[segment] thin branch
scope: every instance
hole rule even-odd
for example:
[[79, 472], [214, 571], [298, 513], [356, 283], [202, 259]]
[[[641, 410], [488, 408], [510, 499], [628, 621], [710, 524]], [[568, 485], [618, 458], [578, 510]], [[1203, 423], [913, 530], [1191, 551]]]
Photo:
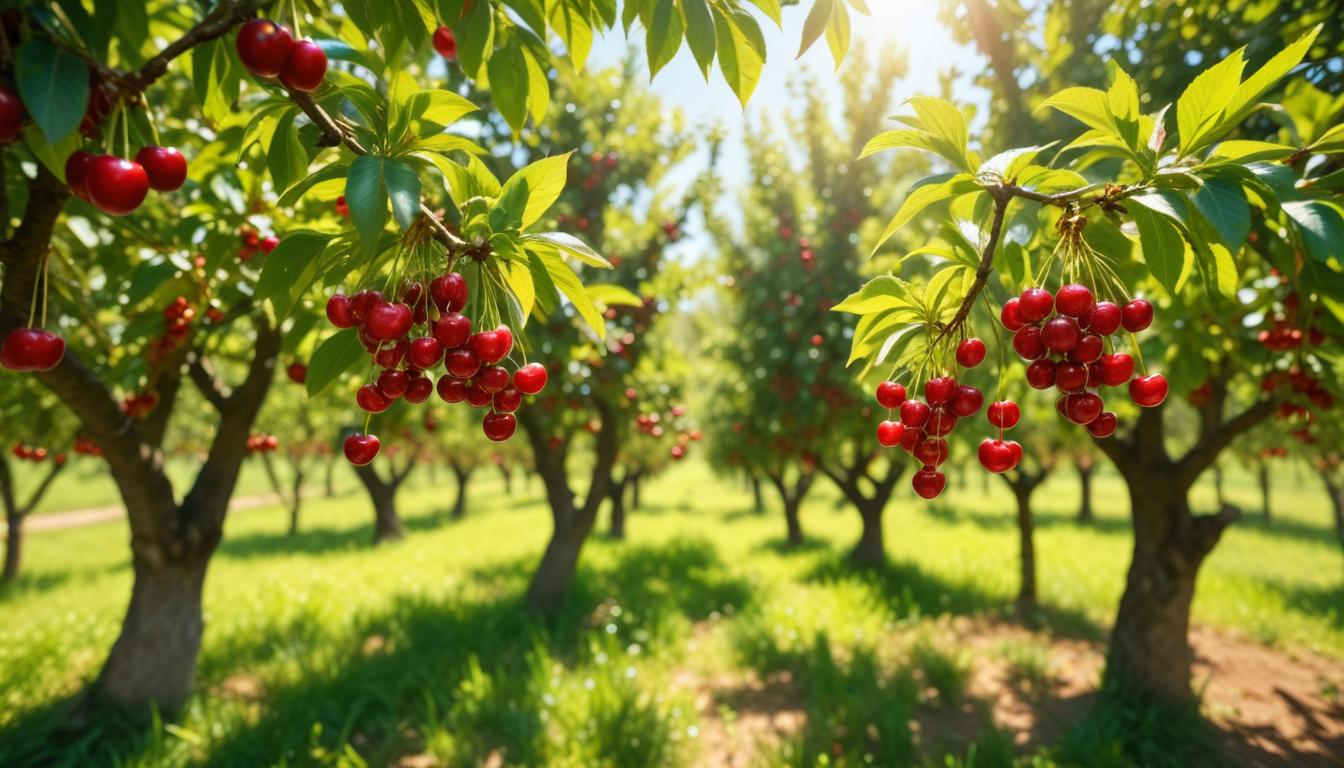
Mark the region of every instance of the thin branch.
[[209, 362], [202, 351], [197, 350], [193, 352], [192, 356], [188, 364], [188, 372], [191, 379], [204, 398], [222, 414], [230, 407], [230, 396], [217, 379]]
[[255, 14], [258, 9], [269, 4], [269, 0], [223, 0], [214, 9], [184, 34], [146, 62], [139, 70], [117, 78], [119, 87], [126, 93], [141, 93], [166, 73], [170, 62], [201, 44], [222, 36], [238, 24]]
[[1272, 416], [1279, 404], [1275, 398], [1265, 398], [1258, 401], [1199, 440], [1196, 444], [1178, 463], [1180, 476], [1187, 486], [1215, 461], [1219, 454], [1237, 437], [1243, 434]]
[[977, 269], [974, 281], [952, 321], [945, 326], [934, 341], [935, 345], [960, 328], [969, 315], [976, 299], [985, 286], [992, 271], [992, 262], [1001, 236], [1003, 223], [1012, 195], [1005, 186], [988, 190], [996, 203], [989, 238], [983, 249], [980, 265]]

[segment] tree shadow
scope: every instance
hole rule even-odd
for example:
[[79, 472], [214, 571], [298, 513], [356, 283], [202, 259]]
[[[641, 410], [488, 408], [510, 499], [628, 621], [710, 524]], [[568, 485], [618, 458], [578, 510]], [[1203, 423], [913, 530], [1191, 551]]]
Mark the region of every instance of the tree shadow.
[[1325, 586], [1285, 584], [1276, 580], [1266, 580], [1264, 583], [1281, 594], [1287, 606], [1309, 615], [1324, 617], [1336, 628], [1344, 628], [1344, 585], [1331, 585]]
[[802, 542], [790, 542], [784, 537], [772, 537], [761, 542], [752, 549], [757, 552], [765, 552], [785, 557], [802, 555], [824, 551], [832, 549], [833, 545], [830, 540], [815, 536], [806, 536]]
[[124, 571], [127, 567], [127, 562], [114, 562], [98, 566], [82, 568], [77, 572], [72, 570], [52, 571], [45, 570], [34, 573], [23, 571], [12, 581], [0, 581], [0, 605], [9, 600], [17, 599], [28, 593], [41, 593], [64, 585], [77, 577], [81, 580], [94, 581], [110, 573]]
[[[243, 559], [272, 557], [280, 555], [326, 555], [347, 550], [364, 550], [373, 546], [374, 523], [371, 512], [368, 524], [354, 527], [303, 527], [295, 534], [291, 535], [286, 531], [260, 531], [236, 534], [226, 534], [221, 542], [217, 554], [230, 558]], [[452, 522], [451, 517], [445, 514], [425, 514], [402, 518], [401, 522], [409, 535], [415, 532], [440, 528]]]

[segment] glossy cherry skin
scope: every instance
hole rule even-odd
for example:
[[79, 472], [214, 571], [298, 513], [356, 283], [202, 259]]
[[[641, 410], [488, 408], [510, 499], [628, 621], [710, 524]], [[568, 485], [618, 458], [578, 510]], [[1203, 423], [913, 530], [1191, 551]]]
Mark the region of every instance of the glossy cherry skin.
[[1098, 363], [1102, 381], [1105, 385], [1114, 387], [1122, 385], [1129, 381], [1134, 371], [1134, 361], [1130, 355], [1122, 353], [1104, 355], [1099, 359]]
[[432, 43], [435, 50], [439, 55], [450, 61], [456, 61], [457, 57], [457, 43], [452, 31], [447, 26], [439, 26], [434, 32], [432, 38]]
[[380, 442], [378, 437], [374, 435], [357, 435], [349, 435], [344, 441], [343, 448], [345, 456], [350, 463], [356, 466], [366, 466], [376, 457], [380, 448]]
[[236, 35], [236, 48], [240, 61], [249, 72], [258, 77], [276, 77], [283, 71], [294, 44], [291, 34], [285, 27], [269, 19], [257, 18], [244, 23]]
[[1132, 401], [1143, 407], [1154, 407], [1161, 404], [1166, 398], [1168, 393], [1168, 383], [1163, 374], [1152, 374], [1147, 376], [1137, 377], [1129, 382], [1129, 391]]
[[1051, 313], [1054, 303], [1054, 298], [1047, 290], [1040, 288], [1028, 288], [1018, 297], [1017, 313], [1019, 318], [1027, 323], [1034, 323], [1039, 322], [1045, 318]]
[[1046, 353], [1045, 345], [1042, 339], [1042, 332], [1040, 328], [1035, 326], [1024, 326], [1015, 333], [1013, 339], [1013, 346], [1018, 355], [1025, 360], [1037, 360], [1043, 357]]
[[188, 169], [187, 160], [179, 150], [170, 147], [146, 146], [137, 153], [136, 160], [144, 169], [148, 177], [149, 187], [157, 191], [173, 191], [179, 189], [186, 180]]
[[0, 343], [0, 366], [13, 371], [45, 371], [53, 368], [62, 360], [65, 349], [65, 342], [61, 337], [43, 329], [17, 328], [6, 335]]
[[1080, 319], [1088, 315], [1094, 305], [1094, 298], [1092, 292], [1085, 286], [1078, 284], [1066, 284], [1057, 290], [1055, 298], [1055, 307], [1058, 313], [1067, 316]]
[[983, 394], [977, 387], [966, 385], [962, 385], [957, 388], [949, 407], [956, 416], [963, 418], [972, 416], [978, 412], [983, 403]]
[[927, 466], [939, 466], [947, 460], [949, 451], [947, 440], [936, 438], [926, 438], [918, 443], [912, 452], [914, 458]]
[[407, 352], [407, 358], [412, 366], [424, 370], [432, 368], [440, 363], [443, 357], [444, 349], [438, 340], [432, 337], [420, 337], [411, 341]]
[[432, 299], [441, 312], [458, 312], [466, 305], [468, 298], [468, 288], [465, 278], [459, 273], [454, 272], [435, 278], [430, 285], [430, 294]]
[[451, 376], [460, 379], [469, 379], [476, 375], [481, 366], [481, 359], [468, 349], [455, 349], [448, 352], [445, 357], [445, 368]]
[[516, 417], [510, 413], [504, 413], [490, 412], [484, 418], [482, 424], [485, 435], [491, 440], [497, 442], [505, 441], [512, 437], [516, 429], [517, 424]]
[[393, 400], [405, 394], [410, 382], [409, 375], [403, 370], [384, 370], [378, 376], [375, 385], [378, 391], [389, 400]]
[[877, 385], [875, 396], [879, 405], [885, 408], [892, 409], [898, 408], [905, 400], [907, 395], [905, 385], [890, 381], [883, 381]]
[[1046, 348], [1055, 353], [1062, 354], [1070, 351], [1076, 346], [1080, 337], [1080, 332], [1077, 321], [1071, 317], [1057, 316], [1046, 323], [1043, 327], [1041, 333], [1041, 339]]
[[1146, 329], [1151, 325], [1154, 311], [1151, 303], [1143, 299], [1134, 299], [1126, 304], [1122, 310], [1122, 326], [1131, 333], [1136, 333]]
[[351, 316], [358, 324], [363, 323], [375, 306], [385, 303], [381, 292], [367, 289], [355, 293], [350, 299]]
[[470, 405], [477, 408], [484, 408], [492, 404], [493, 398], [493, 393], [487, 391], [482, 388], [477, 380], [469, 381], [466, 393], [466, 402]]
[[266, 237], [261, 239], [257, 247], [265, 254], [269, 254], [277, 248], [280, 242], [279, 238], [274, 235], [269, 235]]
[[409, 350], [409, 344], [406, 339], [402, 338], [393, 343], [381, 343], [374, 355], [375, 362], [385, 368], [393, 368], [398, 367]]
[[360, 387], [356, 396], [356, 403], [361, 410], [371, 413], [381, 413], [391, 406], [392, 400], [378, 390], [374, 384], [367, 384]]
[[878, 424], [877, 431], [877, 440], [880, 446], [891, 448], [900, 445], [906, 429], [905, 425], [901, 422], [889, 420], [884, 420]]
[[1080, 363], [1072, 362], [1065, 362], [1056, 365], [1055, 381], [1060, 390], [1066, 393], [1072, 393], [1081, 392], [1086, 386], [1088, 374], [1086, 366]]
[[521, 405], [523, 397], [523, 393], [513, 386], [510, 386], [494, 394], [493, 401], [493, 406], [496, 411], [507, 413], [512, 413], [518, 410]]
[[1016, 296], [1007, 300], [1003, 306], [1000, 313], [1000, 319], [1003, 325], [1010, 331], [1015, 332], [1027, 324], [1021, 317], [1018, 310], [1019, 304], [1019, 300]]
[[457, 349], [466, 344], [471, 335], [471, 322], [467, 316], [454, 312], [443, 315], [433, 323], [432, 328], [433, 335], [445, 349]]
[[508, 354], [512, 347], [512, 333], [504, 326], [495, 329], [476, 333], [468, 341], [468, 347], [484, 362], [488, 364], [496, 363], [505, 358]]
[[426, 401], [434, 390], [434, 383], [427, 377], [421, 376], [416, 378], [411, 379], [404, 394], [404, 399], [408, 402], [414, 404], [419, 404]]
[[282, 84], [291, 91], [310, 92], [320, 87], [327, 69], [327, 58], [322, 48], [312, 41], [305, 40], [294, 43], [283, 70], [278, 74]]
[[501, 391], [509, 385], [510, 379], [508, 371], [499, 365], [492, 365], [481, 368], [476, 377], [476, 383], [483, 390], [491, 394]]
[[900, 446], [908, 453], [912, 452], [917, 444], [926, 437], [923, 430], [906, 426], [903, 431], [900, 437]]
[[67, 159], [65, 166], [65, 175], [67, 184], [74, 195], [87, 202], [91, 202], [88, 194], [87, 183], [88, 170], [96, 155], [80, 150], [72, 153]]
[[22, 126], [24, 113], [24, 109], [18, 93], [8, 86], [0, 86], [0, 144], [9, 144], [19, 137]]
[[1114, 413], [1107, 411], [1103, 411], [1097, 418], [1086, 426], [1087, 431], [1095, 438], [1106, 438], [1111, 436], [1116, 430], [1118, 423], [1118, 419]]
[[933, 378], [926, 382], [924, 390], [926, 402], [931, 406], [942, 405], [950, 402], [955, 394], [957, 385], [955, 379], [945, 376]]
[[1002, 473], [1013, 469], [1017, 463], [1014, 452], [1010, 446], [1013, 441], [1005, 441], [986, 438], [980, 443], [977, 452], [978, 460], [985, 469], [993, 473]]
[[1088, 425], [1099, 416], [1103, 407], [1102, 399], [1093, 393], [1067, 394], [1064, 399], [1063, 410], [1066, 419], [1075, 424], [1082, 425]]
[[1056, 364], [1047, 358], [1032, 362], [1026, 369], [1026, 378], [1029, 385], [1034, 389], [1043, 390], [1054, 386], [1056, 382]]
[[528, 395], [535, 395], [542, 391], [546, 385], [548, 378], [547, 370], [541, 363], [533, 362], [519, 368], [513, 375], [513, 385], [522, 393]]
[[913, 474], [912, 481], [912, 487], [919, 496], [925, 499], [933, 499], [942, 493], [946, 484], [946, 476], [932, 467], [926, 467]]
[[436, 387], [438, 395], [447, 403], [460, 403], [466, 399], [468, 385], [464, 379], [457, 379], [448, 374], [439, 378]]
[[972, 337], [962, 341], [958, 346], [956, 352], [956, 359], [959, 366], [969, 369], [977, 367], [985, 358], [987, 351], [985, 343], [980, 338]]
[[1104, 341], [1102, 337], [1094, 333], [1083, 333], [1079, 338], [1077, 343], [1069, 353], [1069, 360], [1085, 364], [1097, 361], [1101, 356], [1104, 350]]
[[394, 304], [384, 302], [376, 305], [368, 313], [364, 321], [364, 325], [372, 338], [382, 341], [390, 341], [398, 339], [405, 335], [411, 328], [413, 321], [412, 312], [407, 305], [398, 303]]
[[292, 382], [302, 384], [306, 382], [307, 366], [301, 363], [293, 363], [286, 367], [286, 375]]
[[1021, 414], [1019, 405], [1012, 401], [997, 401], [990, 404], [986, 412], [988, 421], [994, 426], [1001, 429], [1011, 429], [1019, 423]]
[[1120, 328], [1122, 320], [1122, 311], [1120, 307], [1110, 301], [1100, 301], [1095, 304], [1087, 316], [1084, 325], [1090, 332], [1104, 336], [1109, 336]]
[[144, 168], [138, 163], [110, 155], [98, 156], [90, 162], [86, 177], [86, 186], [91, 202], [105, 212], [118, 217], [134, 212], [143, 202], [149, 190], [149, 180]]
[[941, 407], [932, 410], [925, 428], [927, 434], [934, 437], [944, 437], [952, 432], [958, 420], [957, 416]]
[[931, 411], [929, 405], [919, 400], [907, 399], [900, 407], [901, 422], [908, 428], [922, 429], [928, 421]]

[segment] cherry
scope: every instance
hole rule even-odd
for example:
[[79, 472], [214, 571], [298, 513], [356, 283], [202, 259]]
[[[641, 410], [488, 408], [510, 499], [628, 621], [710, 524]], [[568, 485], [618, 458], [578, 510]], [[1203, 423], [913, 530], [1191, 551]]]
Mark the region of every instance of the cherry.
[[497, 442], [505, 441], [512, 437], [517, 427], [516, 417], [510, 413], [490, 412], [484, 418], [482, 424], [485, 435], [491, 440]]
[[394, 368], [399, 365], [408, 352], [409, 344], [403, 337], [392, 344], [379, 344], [373, 358], [377, 364], [385, 368]]
[[1020, 328], [1013, 336], [1013, 346], [1018, 355], [1025, 360], [1036, 360], [1044, 357], [1046, 352], [1045, 345], [1042, 339], [1042, 332], [1039, 327], [1030, 325]]
[[450, 61], [455, 61], [457, 58], [457, 43], [453, 33], [447, 26], [439, 26], [434, 32], [432, 38], [432, 43], [435, 50], [441, 56]]
[[258, 77], [274, 77], [280, 74], [284, 69], [294, 44], [291, 34], [285, 27], [269, 19], [257, 18], [243, 24], [236, 36], [236, 48], [240, 61], [249, 72]]
[[466, 399], [467, 389], [467, 384], [465, 380], [453, 378], [450, 374], [438, 378], [436, 389], [440, 398], [449, 403], [460, 403]]
[[889, 409], [898, 408], [905, 400], [907, 395], [905, 385], [890, 381], [883, 381], [876, 387], [876, 401], [883, 407]]
[[432, 337], [419, 337], [410, 342], [407, 355], [410, 364], [419, 369], [429, 369], [441, 362], [444, 352], [442, 345], [438, 340]]
[[930, 405], [918, 400], [909, 399], [900, 405], [901, 422], [908, 428], [922, 429], [928, 421], [931, 413]]
[[917, 444], [924, 439], [926, 433], [921, 429], [901, 425], [905, 427], [900, 438], [900, 446], [908, 453], [912, 452]]
[[505, 326], [501, 326], [492, 331], [483, 331], [472, 335], [468, 342], [469, 348], [484, 362], [490, 364], [496, 363], [505, 358], [511, 349], [513, 341], [511, 331]]
[[1102, 337], [1094, 333], [1084, 333], [1079, 338], [1077, 343], [1069, 353], [1069, 360], [1081, 363], [1091, 363], [1097, 361], [1101, 356], [1104, 350], [1104, 341]]
[[86, 202], [90, 202], [87, 186], [87, 176], [90, 165], [96, 156], [86, 151], [79, 150], [72, 153], [67, 159], [65, 166], [65, 178], [72, 193]]
[[1084, 324], [1087, 329], [1102, 336], [1109, 336], [1119, 329], [1122, 321], [1122, 311], [1118, 305], [1108, 301], [1101, 301], [1096, 303], [1088, 314]]
[[496, 411], [507, 413], [516, 412], [522, 403], [523, 393], [513, 386], [509, 386], [504, 389], [496, 393], [493, 398], [493, 406]]
[[1019, 318], [1026, 323], [1035, 323], [1041, 321], [1050, 314], [1054, 304], [1054, 297], [1045, 289], [1033, 287], [1023, 291], [1019, 298], [1017, 306], [1017, 313]]
[[1000, 319], [1003, 325], [1009, 330], [1015, 332], [1027, 324], [1021, 317], [1019, 313], [1019, 300], [1016, 296], [1007, 300], [1003, 306], [1000, 313]]
[[947, 441], [939, 438], [927, 438], [917, 444], [912, 454], [917, 460], [927, 466], [939, 466], [947, 460], [949, 450]]
[[43, 329], [17, 328], [6, 335], [0, 343], [0, 366], [12, 371], [45, 371], [53, 368], [62, 360], [65, 349], [65, 342], [61, 337]]
[[380, 394], [392, 401], [405, 394], [410, 382], [409, 375], [403, 370], [384, 370], [378, 375], [375, 386]]
[[434, 389], [434, 383], [428, 378], [424, 376], [419, 376], [410, 380], [405, 392], [404, 397], [408, 403], [419, 404], [425, 402], [430, 396]]
[[366, 466], [376, 457], [380, 447], [380, 441], [376, 435], [359, 435], [349, 435], [345, 440], [343, 446], [344, 453], [348, 461], [355, 466]]
[[1072, 362], [1064, 362], [1057, 365], [1055, 371], [1055, 383], [1063, 392], [1070, 393], [1082, 392], [1087, 385], [1088, 372], [1086, 366], [1080, 363]]
[[1134, 371], [1134, 362], [1130, 354], [1120, 353], [1103, 355], [1099, 360], [1098, 364], [1102, 382], [1106, 385], [1114, 387], [1119, 386], [1129, 381]]
[[479, 381], [472, 380], [468, 385], [466, 392], [466, 402], [470, 405], [477, 408], [483, 408], [491, 405], [493, 398], [493, 393], [487, 391], [480, 386]]
[[546, 368], [540, 363], [532, 362], [519, 368], [513, 375], [513, 384], [522, 394], [535, 395], [543, 390], [547, 382], [548, 376]]
[[118, 216], [126, 215], [134, 211], [143, 203], [149, 188], [149, 180], [144, 168], [138, 163], [111, 155], [95, 157], [90, 163], [86, 177], [87, 192], [92, 203], [107, 213]]
[[304, 40], [293, 44], [292, 48], [283, 69], [279, 74], [279, 78], [283, 85], [291, 91], [310, 92], [320, 87], [327, 69], [327, 58], [322, 48], [312, 41]]
[[998, 474], [1009, 471], [1017, 465], [1020, 454], [1020, 448], [1015, 452], [1011, 446], [1017, 445], [1016, 441], [1007, 441], [985, 438], [980, 444], [977, 451], [978, 460], [987, 471]]
[[301, 363], [296, 362], [289, 365], [286, 370], [286, 374], [292, 382], [302, 384], [306, 382], [307, 366]]
[[1082, 425], [1088, 425], [1097, 418], [1102, 410], [1103, 404], [1101, 398], [1093, 393], [1082, 393], [1080, 394], [1069, 394], [1064, 397], [1063, 410], [1066, 419], [1075, 424]]
[[1122, 308], [1122, 326], [1131, 333], [1137, 333], [1149, 327], [1153, 318], [1153, 307], [1149, 301], [1142, 299], [1133, 299]]
[[481, 369], [477, 375], [476, 382], [479, 387], [486, 392], [492, 394], [501, 391], [509, 385], [510, 379], [508, 371], [499, 365], [491, 365]]
[[1041, 332], [1041, 339], [1045, 346], [1052, 352], [1062, 354], [1071, 350], [1077, 345], [1080, 335], [1078, 324], [1072, 317], [1057, 316], [1046, 323]]
[[466, 344], [471, 335], [471, 322], [467, 316], [454, 312], [443, 315], [433, 323], [432, 332], [435, 338], [445, 349], [456, 349]]
[[926, 426], [926, 430], [930, 436], [939, 437], [943, 437], [949, 434], [955, 427], [958, 420], [957, 416], [940, 407], [933, 410]]
[[1097, 362], [1086, 364], [1087, 372], [1087, 377], [1086, 388], [1095, 389], [1105, 386], [1101, 365]]
[[1082, 318], [1088, 315], [1094, 305], [1094, 298], [1092, 292], [1085, 286], [1078, 284], [1066, 284], [1057, 290], [1055, 298], [1055, 308], [1059, 314], [1075, 318]]
[[957, 388], [950, 405], [951, 410], [956, 416], [964, 418], [969, 417], [978, 412], [983, 403], [983, 393], [975, 386], [963, 385]]
[[1163, 374], [1153, 374], [1135, 378], [1129, 382], [1129, 391], [1132, 401], [1143, 407], [1154, 407], [1161, 404], [1165, 399], [1168, 393], [1168, 383]]
[[370, 413], [380, 413], [388, 409], [392, 403], [392, 399], [384, 395], [374, 384], [365, 384], [357, 391], [356, 400], [357, 405], [363, 410]]
[[464, 277], [458, 273], [454, 272], [435, 278], [430, 284], [430, 291], [431, 297], [437, 307], [443, 312], [458, 312], [466, 305], [468, 298], [468, 287]]
[[1113, 412], [1103, 411], [1097, 418], [1086, 426], [1087, 431], [1094, 437], [1099, 438], [1106, 438], [1112, 435], [1116, 430], [1118, 423], [1117, 417]]
[[1055, 385], [1057, 376], [1056, 365], [1052, 360], [1046, 359], [1033, 361], [1026, 369], [1026, 380], [1032, 388], [1040, 390], [1047, 389]]
[[350, 298], [351, 317], [359, 324], [363, 324], [370, 312], [377, 306], [385, 302], [380, 291], [364, 289], [358, 292]]
[[990, 404], [986, 412], [988, 421], [994, 426], [1001, 429], [1010, 429], [1017, 425], [1020, 420], [1021, 415], [1019, 406], [1014, 401], [997, 401]]
[[456, 349], [450, 351], [446, 354], [444, 363], [449, 375], [459, 379], [469, 379], [475, 375], [481, 366], [481, 360], [476, 354], [467, 349]]
[[915, 492], [924, 499], [933, 499], [942, 493], [946, 484], [946, 476], [932, 467], [926, 467], [914, 473], [912, 480], [912, 486]]
[[987, 351], [985, 343], [980, 338], [972, 337], [961, 341], [956, 351], [956, 359], [959, 365], [964, 368], [976, 368], [985, 358]]
[[382, 341], [389, 341], [401, 338], [410, 330], [413, 322], [412, 312], [406, 304], [381, 302], [370, 309], [364, 321], [364, 325], [372, 338]]
[[178, 190], [186, 180], [188, 169], [187, 160], [180, 151], [174, 148], [154, 146], [146, 146], [137, 153], [136, 160], [144, 169], [151, 189], [164, 192]]
[[879, 423], [877, 430], [877, 438], [879, 445], [890, 448], [901, 444], [906, 428], [904, 424], [897, 421], [885, 420]]
[[925, 398], [929, 405], [935, 406], [949, 403], [955, 395], [957, 384], [954, 378], [945, 376], [932, 378], [927, 381], [924, 388]]
[[0, 86], [0, 143], [7, 144], [17, 139], [22, 127], [24, 109], [21, 101], [16, 91], [7, 86]]
[[269, 254], [277, 248], [280, 242], [279, 238], [274, 235], [269, 235], [259, 241], [258, 248], [265, 254]]

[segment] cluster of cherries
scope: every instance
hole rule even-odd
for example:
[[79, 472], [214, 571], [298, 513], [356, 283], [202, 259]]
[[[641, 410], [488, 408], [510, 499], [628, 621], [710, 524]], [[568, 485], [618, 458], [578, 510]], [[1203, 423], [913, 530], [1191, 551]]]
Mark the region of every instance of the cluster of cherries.
[[73, 152], [67, 159], [65, 166], [66, 181], [71, 193], [112, 216], [123, 216], [132, 213], [144, 202], [150, 189], [162, 192], [169, 192], [179, 189], [186, 180], [188, 168], [187, 160], [179, 150], [170, 147], [146, 146], [131, 160], [113, 154], [97, 155], [81, 150]]
[[280, 240], [276, 235], [272, 234], [262, 237], [254, 228], [244, 226], [240, 232], [241, 245], [237, 257], [242, 261], [250, 261], [259, 254], [264, 255], [268, 254], [278, 247]]
[[315, 90], [321, 85], [327, 69], [327, 57], [322, 48], [315, 42], [308, 40], [295, 41], [286, 27], [269, 19], [257, 18], [247, 22], [240, 27], [235, 42], [239, 60], [250, 73], [259, 78], [278, 78], [288, 90], [307, 93]]
[[120, 406], [121, 410], [130, 418], [139, 418], [149, 413], [157, 406], [159, 399], [157, 393], [150, 391], [140, 393], [132, 393], [125, 396]]
[[246, 450], [248, 454], [274, 452], [278, 446], [278, 439], [275, 435], [267, 434], [254, 434], [249, 436], [246, 442]]
[[73, 452], [80, 455], [85, 455], [94, 457], [98, 457], [102, 455], [102, 448], [90, 439], [78, 437], [73, 441], [72, 448]]
[[1027, 364], [1026, 379], [1032, 388], [1043, 390], [1055, 387], [1062, 394], [1056, 401], [1057, 410], [1069, 422], [1086, 427], [1095, 438], [1110, 437], [1117, 428], [1116, 414], [1103, 410], [1104, 403], [1097, 391], [1101, 386], [1116, 387], [1127, 384], [1131, 399], [1142, 407], [1154, 407], [1165, 401], [1169, 386], [1163, 374], [1134, 376], [1134, 359], [1127, 353], [1105, 353], [1106, 339], [1122, 328], [1132, 334], [1148, 328], [1153, 318], [1153, 305], [1144, 299], [1133, 299], [1122, 307], [1110, 301], [1095, 301], [1092, 291], [1081, 284], [1065, 284], [1053, 295], [1047, 290], [1035, 287], [1006, 302], [999, 315], [1004, 326], [1014, 332], [1013, 348]]
[[[20, 442], [16, 442], [11, 449], [11, 454], [18, 459], [38, 463], [45, 461], [49, 455], [48, 449], [44, 447], [35, 447], [26, 445]], [[55, 464], [63, 466], [68, 458], [64, 452], [58, 452], [50, 455]]]
[[151, 342], [147, 355], [151, 363], [156, 363], [162, 360], [190, 334], [192, 321], [196, 318], [197, 312], [184, 296], [178, 296], [164, 308], [165, 333]]
[[61, 337], [43, 329], [23, 327], [15, 329], [8, 333], [0, 343], [0, 367], [13, 371], [45, 371], [54, 368], [62, 359], [65, 349], [65, 342]]
[[[670, 409], [667, 420], [657, 411], [637, 414], [634, 421], [637, 430], [646, 435], [655, 439], [663, 437], [666, 432], [664, 421], [670, 426], [673, 420], [683, 418], [687, 412], [686, 406], [678, 405]], [[669, 452], [672, 459], [678, 461], [685, 459], [691, 443], [702, 441], [703, 435], [699, 428], [686, 431], [679, 431], [676, 436], [676, 441]], [[593, 432], [600, 431], [601, 426], [600, 422], [588, 422], [587, 428]], [[634, 389], [629, 389], [625, 392], [627, 399], [633, 399]]]
[[[389, 301], [377, 290], [362, 290], [352, 296], [332, 295], [326, 306], [327, 319], [338, 328], [358, 328], [358, 338], [382, 371], [356, 393], [356, 404], [370, 415], [387, 410], [399, 397], [414, 405], [425, 402], [435, 390], [446, 403], [466, 402], [476, 408], [489, 408], [482, 423], [484, 434], [493, 441], [505, 441], [515, 433], [517, 424], [515, 414], [525, 396], [540, 393], [547, 381], [547, 370], [539, 363], [525, 364], [511, 374], [501, 364], [513, 349], [513, 332], [506, 326], [473, 332], [471, 320], [461, 312], [468, 301], [468, 285], [462, 274], [453, 271], [430, 280], [428, 291], [421, 282], [405, 283], [395, 301]], [[347, 437], [344, 453], [353, 464], [365, 465], [375, 457], [380, 445], [375, 435], [361, 434]], [[447, 370], [436, 383], [425, 373], [441, 365]], [[423, 335], [410, 335], [416, 326], [424, 327]]]

